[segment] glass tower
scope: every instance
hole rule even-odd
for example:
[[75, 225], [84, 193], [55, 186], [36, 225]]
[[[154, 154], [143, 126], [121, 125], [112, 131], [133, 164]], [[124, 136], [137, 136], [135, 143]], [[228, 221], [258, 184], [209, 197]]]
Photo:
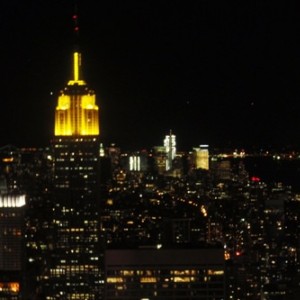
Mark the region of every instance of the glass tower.
[[167, 159], [166, 160], [166, 171], [170, 170], [172, 167], [172, 162], [175, 157], [176, 153], [176, 136], [172, 134], [171, 130], [170, 133], [170, 134], [165, 136], [164, 143]]

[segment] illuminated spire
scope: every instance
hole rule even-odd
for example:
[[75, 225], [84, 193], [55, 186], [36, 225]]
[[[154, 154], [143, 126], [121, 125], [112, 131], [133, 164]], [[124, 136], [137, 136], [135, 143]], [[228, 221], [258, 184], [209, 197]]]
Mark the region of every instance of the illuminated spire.
[[68, 83], [68, 85], [86, 85], [85, 81], [81, 79], [81, 54], [77, 51], [73, 53], [73, 79], [71, 79]]
[[73, 64], [73, 77], [68, 83], [68, 85], [72, 85], [76, 84], [79, 85], [83, 85], [87, 84], [81, 79], [81, 55], [78, 49], [79, 49], [79, 25], [78, 21], [77, 4], [75, 0], [74, 7], [74, 12], [72, 17], [73, 23], [74, 43]]

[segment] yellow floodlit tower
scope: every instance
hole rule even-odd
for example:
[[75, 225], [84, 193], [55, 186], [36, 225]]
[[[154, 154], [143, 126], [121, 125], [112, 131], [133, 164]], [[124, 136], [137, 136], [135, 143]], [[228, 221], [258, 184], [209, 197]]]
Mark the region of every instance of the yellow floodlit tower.
[[81, 77], [81, 54], [78, 52], [73, 52], [73, 78], [68, 83], [64, 90], [60, 93], [55, 113], [55, 136], [98, 136], [100, 132], [99, 125], [99, 109], [96, 103], [96, 96], [94, 92], [88, 88], [85, 82]]

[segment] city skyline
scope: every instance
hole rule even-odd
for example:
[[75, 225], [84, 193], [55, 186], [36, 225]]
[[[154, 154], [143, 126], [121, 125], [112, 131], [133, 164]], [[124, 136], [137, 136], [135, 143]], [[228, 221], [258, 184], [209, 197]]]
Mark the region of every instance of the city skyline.
[[[161, 4], [157, 15], [153, 4], [125, 5], [85, 3], [78, 7], [79, 21], [73, 1], [68, 3], [59, 1], [52, 3], [3, 5], [7, 14], [3, 20], [3, 40], [8, 41], [3, 49], [3, 79], [1, 83], [6, 106], [2, 110], [2, 141], [24, 147], [5, 146], [1, 148], [1, 181], [3, 201], [1, 213], [4, 218], [0, 230], [3, 261], [0, 279], [0, 297], [44, 300], [69, 299], [184, 299], [210, 299], [295, 298], [299, 293], [299, 224], [300, 207], [297, 178], [300, 151], [259, 151], [247, 155], [241, 150], [223, 153], [215, 146], [269, 146], [288, 145], [297, 135], [297, 109], [289, 101], [277, 102], [287, 85], [275, 90], [275, 79], [284, 68], [273, 74], [263, 71], [276, 61], [264, 62], [270, 55], [261, 44], [268, 33], [258, 30], [263, 21], [257, 14], [257, 7], [213, 5], [208, 2], [193, 5]], [[153, 147], [153, 151], [122, 151]], [[8, 22], [18, 17], [18, 21]]]
[[[177, 137], [178, 149], [187, 150], [204, 142], [214, 146], [298, 146], [297, 133], [300, 129], [297, 121], [300, 75], [299, 49], [296, 38], [299, 25], [295, 10], [290, 6], [280, 6], [264, 4], [228, 4], [204, 1], [200, 3], [188, 4], [169, 2], [161, 4], [95, 3], [91, 1], [77, 1], [79, 10], [80, 44], [83, 57], [83, 77], [96, 92], [99, 106], [103, 142], [114, 143], [125, 149], [148, 148], [162, 143], [163, 138], [171, 129]], [[14, 1], [1, 3], [1, 29], [2, 41], [0, 51], [2, 58], [2, 74], [1, 145], [12, 144], [19, 146], [48, 146], [53, 133], [53, 114], [58, 93], [70, 76], [73, 43], [72, 24], [73, 4], [69, 1], [34, 3], [19, 3]]]

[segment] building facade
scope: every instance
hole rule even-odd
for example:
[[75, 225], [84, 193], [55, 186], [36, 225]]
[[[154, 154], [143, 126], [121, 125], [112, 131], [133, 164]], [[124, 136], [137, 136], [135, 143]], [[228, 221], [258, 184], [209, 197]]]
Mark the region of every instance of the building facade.
[[195, 168], [198, 169], [209, 170], [209, 149], [208, 145], [200, 145], [199, 148], [194, 148], [195, 164]]
[[106, 300], [125, 299], [131, 300], [140, 299], [174, 300], [211, 299], [225, 299], [224, 253], [222, 248], [218, 249], [214, 248], [210, 249], [187, 249], [173, 248], [167, 249], [161, 248], [159, 244], [156, 248], [124, 249], [110, 249], [105, 252], [105, 276], [106, 280], [105, 297]]

